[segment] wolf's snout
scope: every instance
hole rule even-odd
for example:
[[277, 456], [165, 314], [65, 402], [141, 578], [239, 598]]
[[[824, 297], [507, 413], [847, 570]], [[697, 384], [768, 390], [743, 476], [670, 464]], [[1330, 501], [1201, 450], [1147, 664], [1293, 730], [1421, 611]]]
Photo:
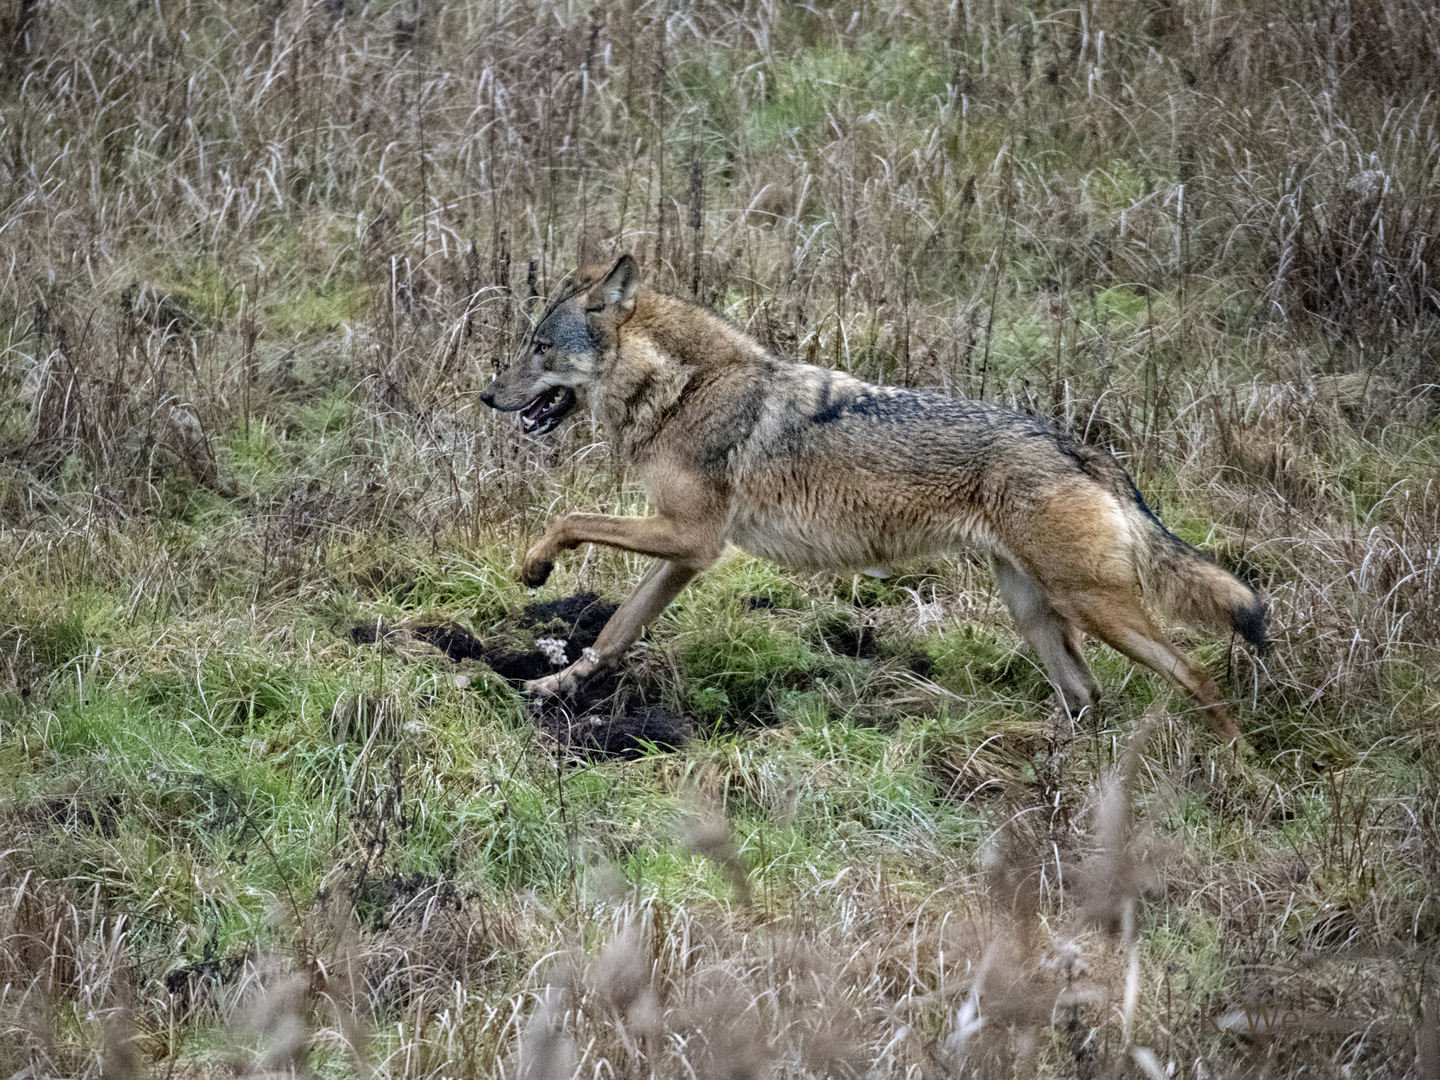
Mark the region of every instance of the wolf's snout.
[[485, 390], [480, 395], [481, 400], [487, 407], [495, 408], [495, 393], [491, 390]]

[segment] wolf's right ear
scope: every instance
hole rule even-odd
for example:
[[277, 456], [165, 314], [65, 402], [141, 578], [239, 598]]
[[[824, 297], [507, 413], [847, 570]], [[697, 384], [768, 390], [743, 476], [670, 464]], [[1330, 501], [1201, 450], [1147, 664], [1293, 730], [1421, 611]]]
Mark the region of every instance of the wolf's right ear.
[[636, 298], [640, 285], [640, 270], [634, 258], [628, 253], [621, 256], [603, 279], [589, 290], [586, 307], [588, 311], [614, 311], [618, 322], [625, 322], [633, 312]]

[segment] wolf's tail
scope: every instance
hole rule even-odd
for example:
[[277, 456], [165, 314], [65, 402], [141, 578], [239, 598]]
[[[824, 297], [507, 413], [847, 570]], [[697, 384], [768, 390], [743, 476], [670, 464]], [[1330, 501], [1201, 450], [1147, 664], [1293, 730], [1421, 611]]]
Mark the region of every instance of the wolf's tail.
[[1110, 487], [1120, 501], [1134, 537], [1132, 555], [1144, 595], [1178, 621], [1223, 630], [1232, 630], [1261, 653], [1267, 646], [1266, 606], [1258, 594], [1248, 585], [1218, 565], [1209, 555], [1196, 549], [1167, 530], [1147, 505], [1130, 477], [1108, 453], [1090, 451], [1086, 465], [1092, 476], [1103, 470]]
[[1141, 501], [1137, 507], [1146, 526], [1135, 554], [1143, 590], [1172, 616], [1183, 622], [1236, 632], [1259, 652], [1264, 652], [1267, 642], [1265, 604], [1252, 588], [1218, 565], [1208, 555], [1195, 549], [1166, 530]]

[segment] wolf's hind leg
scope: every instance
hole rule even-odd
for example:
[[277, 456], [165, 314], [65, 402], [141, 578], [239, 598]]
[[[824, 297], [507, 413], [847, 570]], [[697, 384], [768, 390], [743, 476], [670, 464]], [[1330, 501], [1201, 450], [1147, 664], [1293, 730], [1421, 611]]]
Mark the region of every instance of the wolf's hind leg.
[[992, 562], [1001, 596], [1011, 612], [1020, 633], [1038, 653], [1063, 708], [1072, 718], [1099, 703], [1099, 690], [1083, 657], [1081, 630], [1058, 612], [1038, 582], [1001, 555], [993, 555]]
[[544, 696], [563, 694], [575, 689], [583, 680], [596, 672], [613, 666], [683, 588], [704, 568], [691, 563], [657, 560], [635, 591], [625, 600], [606, 624], [589, 653], [559, 673], [525, 683], [525, 690]]
[[1186, 690], [1196, 701], [1212, 727], [1225, 743], [1243, 745], [1243, 738], [1213, 677], [1176, 647], [1136, 601], [1128, 598], [1118, 599], [1113, 591], [1074, 597], [1077, 611], [1086, 631], [1133, 660], [1169, 678]]

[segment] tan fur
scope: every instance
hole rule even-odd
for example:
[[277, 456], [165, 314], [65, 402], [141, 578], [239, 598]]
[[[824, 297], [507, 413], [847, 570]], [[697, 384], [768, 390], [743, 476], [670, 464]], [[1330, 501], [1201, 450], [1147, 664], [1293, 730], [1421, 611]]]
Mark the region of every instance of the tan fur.
[[640, 288], [636, 265], [626, 256], [607, 274], [586, 271], [540, 320], [533, 354], [501, 375], [483, 397], [489, 403], [539, 416], [551, 387], [570, 386], [588, 402], [621, 459], [639, 473], [657, 513], [641, 518], [574, 513], [557, 518], [526, 555], [521, 577], [528, 586], [544, 583], [558, 555], [588, 542], [605, 544], [661, 560], [601, 634], [592, 656], [529, 687], [542, 695], [567, 692], [598, 669], [613, 665], [686, 583], [716, 559], [728, 541], [758, 556], [801, 569], [869, 569], [967, 548], [989, 552], [1002, 595], [1021, 632], [1041, 656], [1062, 705], [1075, 715], [1096, 704], [1099, 694], [1080, 647], [1086, 633], [1184, 686], [1227, 743], [1240, 737], [1213, 679], [1172, 645], [1141, 604], [1142, 595], [1186, 618], [1242, 629], [1257, 646], [1263, 644], [1263, 606], [1246, 586], [1162, 529], [1113, 457], [1054, 433], [1037, 421], [995, 406], [868, 384], [843, 373], [775, 359], [726, 321], [689, 303]]

